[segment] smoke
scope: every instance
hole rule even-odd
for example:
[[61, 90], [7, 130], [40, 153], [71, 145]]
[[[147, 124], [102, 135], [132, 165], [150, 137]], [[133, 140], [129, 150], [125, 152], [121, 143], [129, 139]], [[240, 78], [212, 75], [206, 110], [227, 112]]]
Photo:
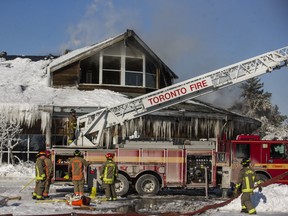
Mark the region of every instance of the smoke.
[[133, 17], [137, 17], [135, 13], [129, 9], [121, 8], [115, 8], [114, 2], [111, 0], [94, 0], [87, 7], [86, 11], [83, 15], [82, 19], [67, 28], [67, 31], [69, 39], [65, 44], [61, 45], [61, 50], [62, 52], [67, 49], [71, 50], [100, 42], [110, 37], [114, 37], [119, 34], [125, 32], [131, 26], [135, 26]]
[[[147, 1], [143, 4], [132, 1], [93, 0], [87, 7], [86, 11], [81, 20], [68, 28], [69, 39], [67, 43], [63, 44], [62, 50], [69, 49], [73, 49], [93, 44], [115, 36], [126, 31], [126, 29], [133, 29], [139, 36], [179, 77], [178, 82], [189, 79], [207, 72], [226, 66], [224, 56], [228, 56], [224, 49], [234, 50], [231, 45], [236, 46], [232, 40], [226, 43], [225, 48], [218, 45], [221, 32], [217, 30], [220, 26], [225, 28], [234, 33], [236, 29], [231, 29], [231, 23], [218, 12], [218, 5], [211, 1], [200, 4], [196, 3], [192, 5], [190, 1], [182, 1], [178, 3], [173, 0], [165, 0]], [[225, 90], [222, 92], [205, 97], [214, 104], [222, 98]], [[234, 102], [228, 102], [228, 98], [235, 98], [234, 96], [230, 97], [225, 96], [226, 102], [221, 104], [230, 104]], [[225, 11], [227, 14], [233, 12]], [[210, 40], [213, 36], [213, 41]]]
[[241, 90], [239, 87], [239, 83], [238, 85], [232, 86], [225, 89], [222, 89], [217, 91], [198, 98], [196, 98], [202, 101], [213, 105], [214, 106], [226, 109], [230, 108], [230, 107], [241, 99]]

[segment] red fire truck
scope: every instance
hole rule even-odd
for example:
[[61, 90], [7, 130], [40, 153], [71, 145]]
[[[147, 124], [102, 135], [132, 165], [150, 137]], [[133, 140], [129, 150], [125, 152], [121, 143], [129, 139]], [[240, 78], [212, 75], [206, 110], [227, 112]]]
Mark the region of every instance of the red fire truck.
[[[127, 141], [123, 146], [118, 145], [113, 149], [102, 149], [100, 142], [104, 130], [110, 127], [152, 112], [235, 84], [288, 65], [288, 47], [283, 48], [241, 62], [191, 79], [135, 98], [125, 103], [97, 111], [81, 116], [77, 119], [78, 131], [78, 137], [70, 147], [53, 149], [53, 157], [56, 181], [62, 181], [67, 171], [67, 163], [76, 148], [82, 151], [86, 160], [92, 162], [87, 171], [87, 183], [91, 187], [97, 183], [101, 183], [99, 176], [100, 167], [105, 160], [105, 152], [113, 152], [119, 168], [118, 182], [116, 186], [118, 195], [125, 195], [130, 189], [134, 189], [140, 194], [155, 194], [162, 188], [212, 188], [219, 187], [225, 189], [230, 188], [230, 183], [234, 182], [241, 167], [240, 160], [244, 157], [250, 157], [252, 166], [263, 180], [273, 177], [288, 169], [288, 141], [273, 141], [261, 140], [257, 135], [239, 135], [236, 140], [229, 141], [225, 140], [192, 141], [186, 142], [181, 145], [174, 145], [170, 142]], [[288, 178], [279, 181], [283, 183], [288, 183]]]
[[[250, 157], [252, 166], [256, 171], [258, 176], [264, 181], [268, 179], [272, 178], [283, 173], [283, 172], [288, 170], [288, 140], [260, 140], [260, 137], [255, 136], [255, 139], [252, 139], [248, 136], [243, 135], [236, 137], [239, 139], [228, 142], [228, 151], [232, 152], [230, 164], [231, 163], [232, 174], [234, 182], [240, 167], [240, 160], [244, 157]], [[285, 178], [277, 181], [280, 183], [288, 184], [288, 177]]]
[[[262, 181], [272, 178], [288, 170], [288, 140], [276, 141], [260, 140], [258, 136], [253, 136], [255, 140], [251, 140], [251, 135], [241, 135], [235, 140], [225, 142], [225, 151], [216, 151], [216, 141], [195, 141], [188, 145], [174, 145], [168, 142], [158, 142], [148, 143], [143, 142], [135, 143], [126, 143], [125, 147], [107, 150], [101, 149], [95, 150], [83, 149], [84, 156], [86, 160], [93, 162], [88, 169], [87, 182], [90, 188], [93, 186], [93, 178], [96, 178], [98, 183], [100, 183], [99, 174], [102, 163], [106, 160], [105, 155], [108, 151], [115, 154], [115, 161], [117, 162], [119, 170], [118, 182], [116, 188], [118, 195], [125, 195], [132, 189], [136, 190], [138, 194], [156, 194], [162, 188], [221, 188], [226, 189], [230, 188], [231, 182], [236, 182], [239, 171], [241, 168], [240, 162], [243, 157], [250, 157], [252, 166]], [[67, 171], [67, 162], [73, 155], [74, 149], [54, 149], [55, 173], [55, 180], [62, 182]], [[277, 182], [288, 184], [288, 177]]]

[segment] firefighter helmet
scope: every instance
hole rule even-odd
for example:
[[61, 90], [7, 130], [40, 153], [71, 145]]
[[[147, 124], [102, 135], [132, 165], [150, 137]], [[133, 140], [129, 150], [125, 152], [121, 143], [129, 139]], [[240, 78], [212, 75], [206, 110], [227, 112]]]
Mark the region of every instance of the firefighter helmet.
[[241, 162], [241, 165], [244, 166], [249, 166], [250, 162], [250, 159], [248, 158], [243, 158]]
[[112, 153], [108, 153], [105, 155], [107, 159], [113, 159], [114, 158], [114, 154]]
[[81, 153], [77, 148], [74, 152], [74, 156], [80, 156], [81, 154]]
[[50, 150], [46, 150], [45, 153], [48, 158], [51, 154], [51, 151]]
[[39, 151], [37, 155], [38, 157], [42, 156], [46, 156], [46, 155], [45, 151]]

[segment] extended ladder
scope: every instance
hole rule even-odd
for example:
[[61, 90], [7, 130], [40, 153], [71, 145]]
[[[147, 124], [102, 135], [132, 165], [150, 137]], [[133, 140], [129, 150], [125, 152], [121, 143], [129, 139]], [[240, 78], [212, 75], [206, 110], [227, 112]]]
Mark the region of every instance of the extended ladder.
[[[140, 96], [118, 105], [103, 109], [78, 117], [77, 124], [79, 133], [78, 140], [74, 141], [76, 145], [85, 146], [98, 146], [104, 129], [114, 126], [118, 124], [122, 125], [126, 121], [133, 119], [164, 108], [180, 103], [189, 99], [195, 98], [218, 90], [261, 75], [288, 65], [288, 46], [280, 49], [234, 64], [196, 77], [155, 91], [151, 93]], [[85, 136], [93, 134], [96, 138], [95, 142], [91, 141], [91, 136], [89, 139]], [[86, 125], [82, 128], [79, 128], [79, 125]]]

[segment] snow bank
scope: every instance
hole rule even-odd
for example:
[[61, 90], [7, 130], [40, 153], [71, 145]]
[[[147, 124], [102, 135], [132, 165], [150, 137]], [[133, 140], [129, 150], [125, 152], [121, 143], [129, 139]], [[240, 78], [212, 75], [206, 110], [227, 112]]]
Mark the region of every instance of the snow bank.
[[[288, 202], [288, 187], [287, 185], [277, 184], [273, 184], [263, 188], [262, 193], [258, 192], [258, 189], [255, 190], [252, 199], [252, 201], [258, 213], [261, 212], [287, 212], [288, 210], [287, 206], [286, 206]], [[235, 211], [235, 209], [239, 209], [240, 212], [241, 208], [241, 196], [233, 201], [229, 204], [219, 209], [221, 211]]]
[[0, 166], [0, 178], [5, 177], [16, 177], [31, 178], [35, 176], [35, 172], [34, 163], [29, 162], [25, 162], [14, 166], [11, 164], [4, 164]]
[[[266, 187], [264, 187], [262, 193], [259, 193], [257, 188], [254, 192], [252, 201], [256, 208], [258, 215], [288, 215], [288, 210], [287, 206], [288, 200], [288, 185], [277, 184], [273, 184]], [[0, 166], [0, 180], [3, 180], [0, 185], [0, 190], [5, 192], [1, 195], [8, 196], [19, 195], [19, 191], [29, 180], [22, 181], [18, 181], [27, 178], [32, 179], [34, 176], [34, 168], [35, 164], [30, 162], [31, 163], [24, 163], [13, 166], [11, 165], [4, 164]], [[21, 205], [14, 209], [15, 206], [11, 205], [1, 209], [5, 213], [13, 213], [16, 215], [32, 215], [37, 213], [41, 214], [42, 212], [59, 213], [67, 213], [70, 207], [63, 203], [49, 204], [35, 204], [31, 199], [31, 191], [33, 190], [34, 184], [30, 184], [29, 189], [27, 189], [20, 194], [26, 198]], [[204, 200], [188, 198], [186, 202], [175, 200], [172, 202], [165, 201], [163, 196], [163, 202], [157, 204], [157, 206], [152, 203], [149, 207], [143, 205], [143, 209], [138, 211], [153, 212], [172, 212], [175, 208], [182, 209], [181, 212], [193, 212], [196, 208], [200, 208], [209, 205], [209, 200], [203, 199]], [[241, 201], [240, 197], [224, 207], [204, 213], [206, 215], [215, 215], [219, 216], [236, 215], [240, 215], [241, 205]], [[102, 203], [97, 206], [98, 213], [103, 211], [107, 213], [107, 207], [115, 208], [115, 203]], [[6, 180], [8, 179], [10, 189], [2, 183]], [[124, 201], [122, 205], [128, 205]], [[17, 186], [15, 190], [13, 186]], [[56, 204], [57, 208], [54, 208]]]

